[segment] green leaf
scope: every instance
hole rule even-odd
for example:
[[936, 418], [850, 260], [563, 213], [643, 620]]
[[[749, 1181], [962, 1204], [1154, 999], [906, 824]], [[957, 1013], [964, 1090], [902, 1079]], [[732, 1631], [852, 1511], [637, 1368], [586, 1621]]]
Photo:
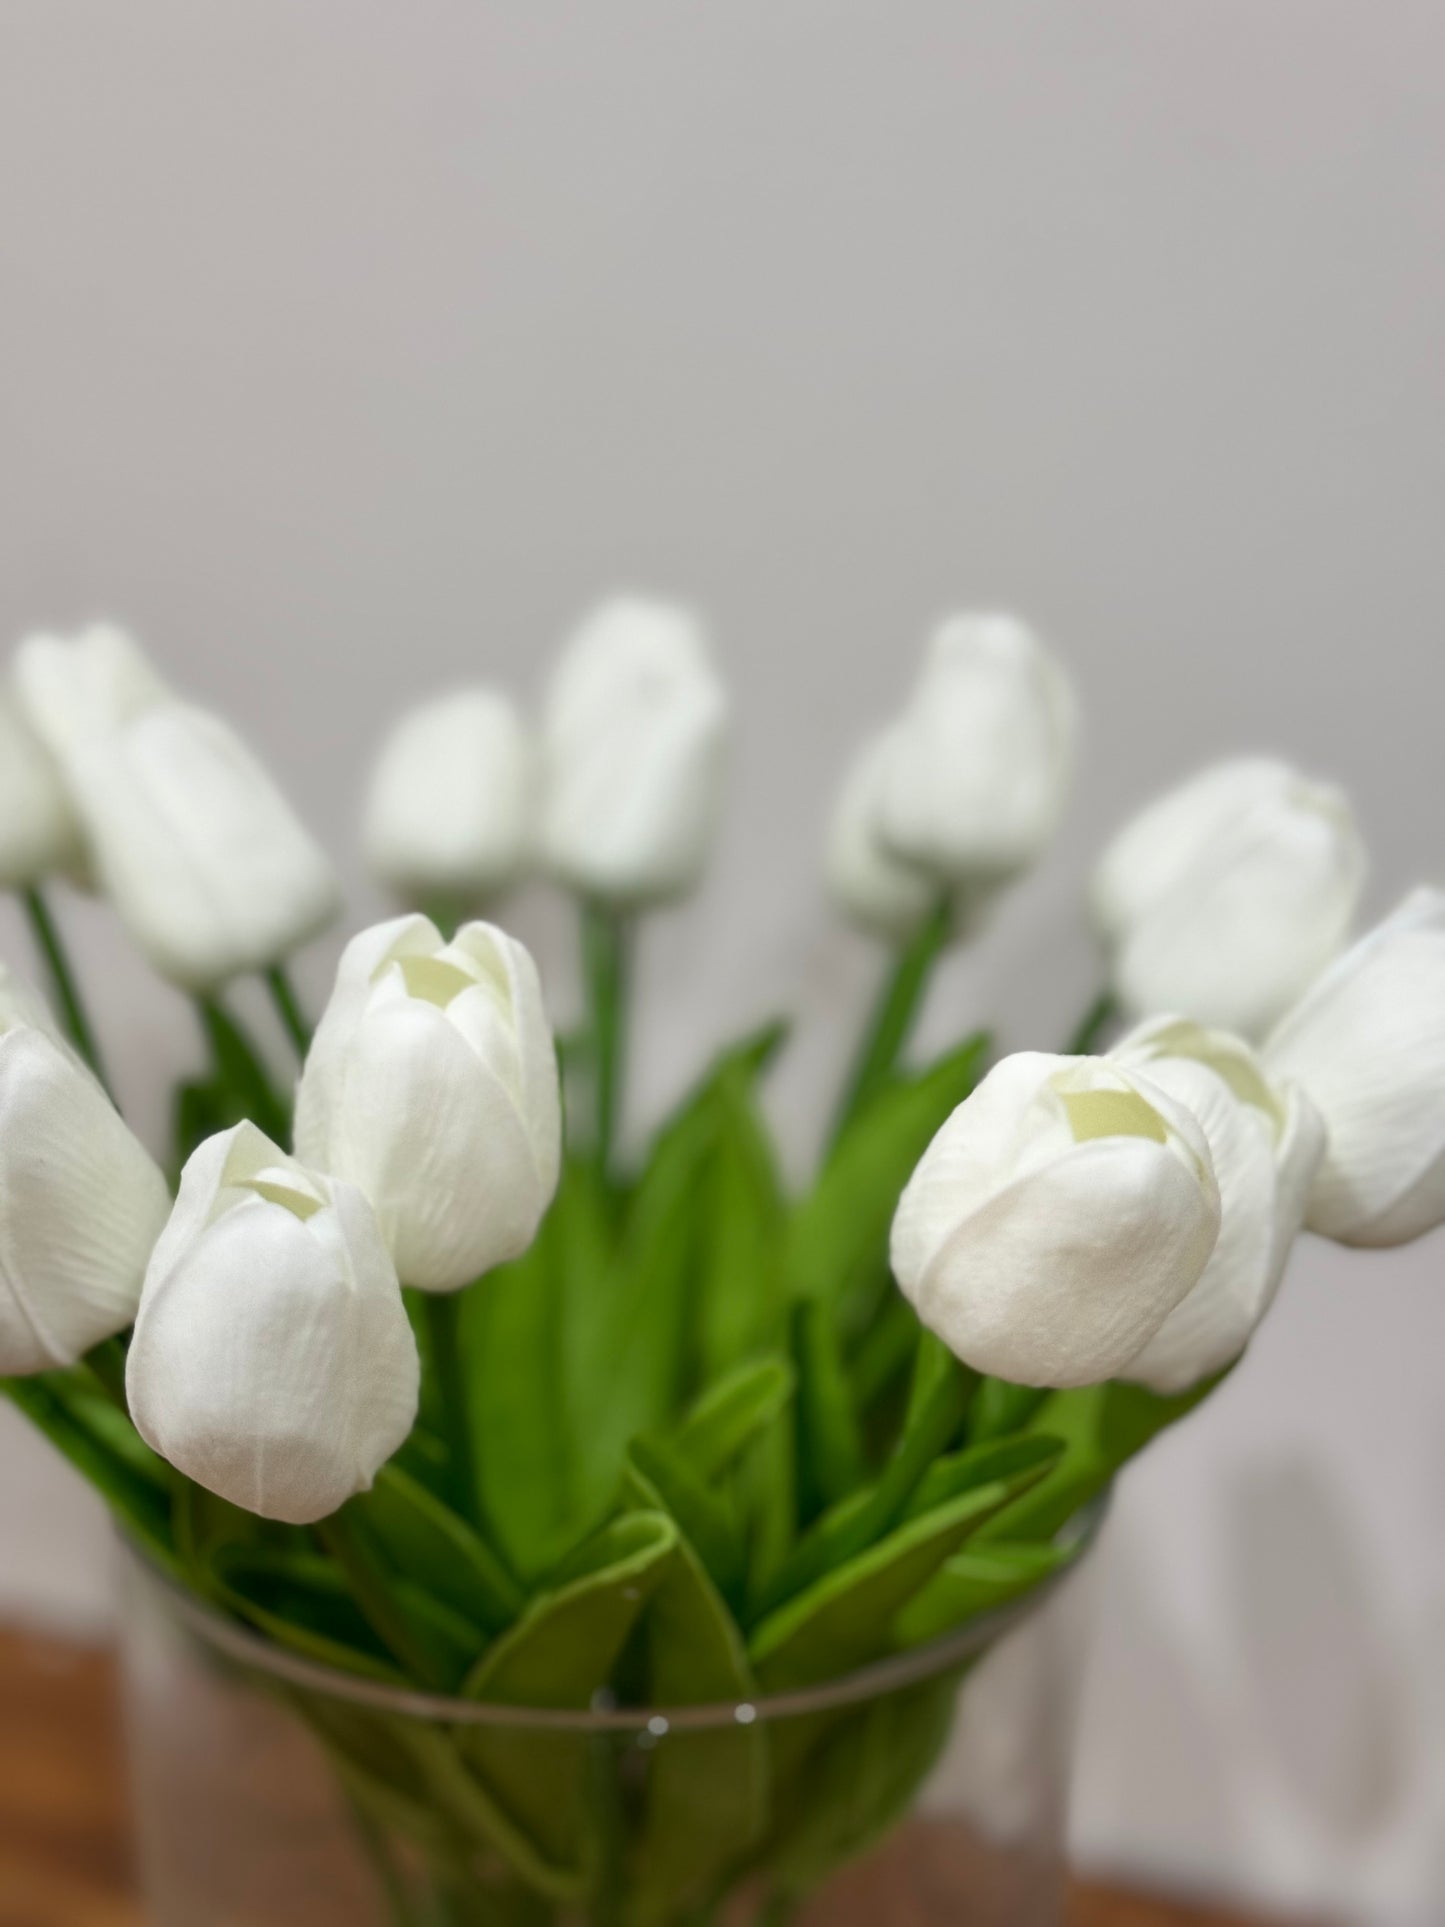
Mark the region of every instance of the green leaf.
[[764, 1620], [750, 1637], [749, 1653], [762, 1686], [769, 1692], [793, 1690], [838, 1677], [890, 1650], [893, 1622], [906, 1603], [979, 1525], [1006, 1505], [1017, 1489], [1017, 1481], [1003, 1479], [969, 1490], [923, 1516], [905, 1522], [880, 1543], [827, 1574]]
[[759, 1111], [752, 1068], [734, 1063], [717, 1080], [710, 1101], [715, 1114], [712, 1148], [704, 1174], [698, 1259], [694, 1341], [699, 1379], [706, 1384], [777, 1339], [779, 1295], [777, 1284], [778, 1256], [786, 1209], [772, 1144]]
[[702, 1479], [721, 1477], [788, 1405], [794, 1393], [795, 1375], [789, 1363], [781, 1357], [764, 1357], [738, 1367], [704, 1391], [687, 1412], [673, 1434], [673, 1445]]
[[466, 1522], [408, 1474], [391, 1463], [380, 1469], [371, 1492], [352, 1501], [390, 1564], [420, 1589], [455, 1611], [486, 1634], [499, 1633], [520, 1614], [524, 1602], [522, 1592], [478, 1533]]
[[1052, 1474], [993, 1522], [984, 1537], [1007, 1540], [1051, 1539], [1079, 1510], [1106, 1489], [1122, 1466], [1164, 1429], [1188, 1415], [1223, 1381], [1228, 1369], [1177, 1397], [1160, 1397], [1138, 1386], [1112, 1382], [1051, 1393], [1036, 1411], [1028, 1429], [1062, 1440], [1065, 1450]]
[[980, 1380], [970, 1411], [970, 1436], [977, 1442], [1017, 1432], [1028, 1424], [1048, 1396], [1046, 1389], [1018, 1385], [996, 1377], [984, 1376]]
[[339, 1565], [352, 1598], [386, 1649], [421, 1687], [438, 1692], [453, 1691], [480, 1655], [486, 1636], [462, 1616], [412, 1585], [406, 1577], [389, 1570], [355, 1498], [314, 1527], [318, 1539]]
[[865, 1469], [862, 1438], [829, 1309], [817, 1300], [805, 1300], [794, 1307], [793, 1342], [798, 1384], [797, 1413], [799, 1514], [806, 1521], [847, 1496], [862, 1483]]
[[1074, 1549], [1051, 1544], [997, 1542], [972, 1544], [949, 1560], [901, 1611], [894, 1628], [895, 1644], [908, 1649], [944, 1637], [983, 1615], [993, 1613], [1038, 1588], [1070, 1562]]
[[887, 1295], [850, 1353], [848, 1370], [859, 1411], [870, 1411], [879, 1401], [891, 1395], [916, 1358], [922, 1328], [910, 1303], [896, 1290]]
[[665, 1426], [682, 1396], [698, 1242], [697, 1201], [713, 1143], [714, 1115], [706, 1108], [689, 1116], [662, 1137], [630, 1198], [619, 1249], [596, 1303], [589, 1373], [578, 1387], [578, 1436], [587, 1440], [591, 1493], [605, 1502], [614, 1490], [628, 1443], [635, 1434]]
[[[679, 1542], [675, 1525], [660, 1512], [631, 1512], [616, 1519], [560, 1568], [515, 1626], [499, 1638], [465, 1682], [465, 1696], [479, 1701], [536, 1708], [586, 1708], [608, 1683], [624, 1645]], [[472, 1727], [459, 1730], [458, 1743], [467, 1762], [485, 1783], [496, 1805], [535, 1848], [539, 1859], [565, 1881], [584, 1881], [599, 1852], [595, 1810], [589, 1801], [589, 1747], [586, 1733], [532, 1729]]]
[[952, 1727], [961, 1670], [899, 1689], [840, 1713], [808, 1716], [784, 1723], [780, 1750], [788, 1765], [788, 1783], [778, 1794], [783, 1818], [763, 1857], [777, 1893], [799, 1898], [819, 1885], [838, 1865], [867, 1851], [909, 1811], [919, 1790], [941, 1756]]
[[1065, 1449], [1062, 1442], [1048, 1435], [1021, 1434], [1011, 1438], [987, 1441], [934, 1461], [917, 1484], [903, 1516], [915, 1518], [976, 1487], [1004, 1480], [1014, 1482], [1019, 1495], [1044, 1479], [1059, 1462]]
[[796, 1439], [792, 1411], [784, 1408], [760, 1431], [737, 1469], [734, 1484], [745, 1519], [745, 1535], [749, 1548], [747, 1587], [749, 1601], [765, 1597], [790, 1554], [796, 1533]]
[[898, 1080], [874, 1099], [838, 1142], [809, 1195], [799, 1204], [788, 1231], [785, 1270], [794, 1294], [828, 1300], [842, 1307], [848, 1325], [851, 1301], [859, 1300], [872, 1308], [886, 1283], [888, 1235], [899, 1195], [935, 1132], [977, 1083], [988, 1048], [988, 1038], [980, 1032], [918, 1076]]
[[852, 1494], [822, 1516], [780, 1565], [757, 1600], [757, 1612], [763, 1615], [879, 1540], [899, 1519], [920, 1479], [954, 1435], [966, 1411], [971, 1378], [930, 1334], [919, 1354], [911, 1407], [899, 1445], [885, 1470], [873, 1484]]
[[[657, 1737], [649, 1761], [629, 1881], [630, 1917], [637, 1927], [669, 1927], [688, 1906], [700, 1906], [726, 1869], [742, 1860], [763, 1833], [768, 1809], [768, 1736], [764, 1722], [690, 1731]], [[647, 1700], [653, 1706], [751, 1703], [758, 1692], [736, 1623], [691, 1547], [681, 1540], [651, 1599], [646, 1622]], [[646, 1493], [647, 1483], [638, 1473], [637, 1484]]]
[[235, 1544], [216, 1547], [210, 1557], [210, 1574], [222, 1601], [236, 1614], [250, 1622], [282, 1648], [314, 1662], [401, 1687], [409, 1684], [353, 1601], [342, 1574], [328, 1559], [305, 1553], [283, 1553]]
[[94, 1401], [88, 1396], [77, 1400], [58, 1374], [0, 1381], [1, 1390], [99, 1492], [124, 1527], [163, 1569], [179, 1577], [171, 1531], [169, 1485], [134, 1467], [129, 1449], [119, 1453], [96, 1420]]
[[[702, 1480], [689, 1463], [663, 1442], [643, 1435], [633, 1441], [629, 1454], [630, 1465], [647, 1487], [657, 1494], [663, 1507], [696, 1554], [724, 1599], [735, 1608], [741, 1598], [745, 1577], [745, 1552], [737, 1518], [725, 1500]], [[649, 1502], [645, 1496], [634, 1502], [646, 1507]]]
[[642, 1171], [627, 1200], [625, 1221], [612, 1269], [599, 1295], [588, 1343], [586, 1370], [576, 1385], [577, 1437], [587, 1440], [588, 1499], [605, 1505], [614, 1491], [629, 1441], [640, 1432], [660, 1432], [668, 1425], [686, 1391], [689, 1344], [696, 1336], [695, 1304], [708, 1235], [700, 1209], [728, 1109], [717, 1094], [735, 1078], [755, 1078], [775, 1050], [783, 1033], [774, 1025], [721, 1055], [701, 1082], [656, 1135]]
[[574, 1533], [579, 1504], [574, 1483], [575, 1463], [564, 1390], [564, 1332], [560, 1218], [565, 1208], [560, 1197], [525, 1256], [492, 1272], [462, 1294], [458, 1315], [459, 1348], [472, 1394], [469, 1411], [476, 1485], [484, 1528], [508, 1566], [524, 1579], [535, 1578], [555, 1561]]
[[72, 1415], [95, 1439], [138, 1476], [148, 1480], [160, 1491], [170, 1492], [173, 1476], [172, 1469], [142, 1440], [130, 1419], [86, 1373], [79, 1370], [48, 1375], [49, 1381], [66, 1403]]

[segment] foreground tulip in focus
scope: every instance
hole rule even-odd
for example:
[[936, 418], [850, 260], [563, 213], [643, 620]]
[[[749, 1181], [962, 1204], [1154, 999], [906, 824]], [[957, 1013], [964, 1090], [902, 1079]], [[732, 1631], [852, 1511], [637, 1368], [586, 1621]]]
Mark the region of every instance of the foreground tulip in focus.
[[1207, 1141], [1192, 1111], [1122, 1063], [1021, 1052], [995, 1067], [935, 1137], [904, 1192], [893, 1223], [891, 1257], [893, 1273], [923, 1319], [968, 1366], [1020, 1384], [1038, 1386], [1084, 1385], [1120, 1374], [1197, 1284], [1214, 1250], [1220, 1224], [1220, 1200]]
[[0, 1263], [0, 1375], [36, 1373], [73, 1364], [94, 1346], [132, 1324], [145, 1267], [169, 1209], [162, 1172], [117, 1114], [105, 1092], [57, 1033], [39, 997], [0, 968], [0, 1222], [3, 1227], [3, 1259]]
[[139, 1433], [161, 1456], [209, 1491], [264, 1518], [302, 1525], [325, 1517], [370, 1484], [377, 1470], [403, 1443], [416, 1417], [419, 1367], [395, 1272], [368, 1199], [354, 1185], [307, 1170], [247, 1123], [204, 1142], [183, 1170], [175, 1208], [151, 1255], [128, 1356], [126, 1396]]
[[[879, 979], [807, 1182], [790, 1183], [767, 1117], [767, 1079], [787, 1032], [770, 1022], [717, 1053], [650, 1129], [630, 1112], [627, 1076], [647, 911], [697, 887], [717, 828], [730, 704], [700, 622], [677, 604], [625, 597], [584, 618], [561, 655], [536, 729], [509, 697], [483, 685], [411, 710], [386, 743], [369, 788], [363, 843], [373, 873], [412, 909], [350, 937], [315, 1029], [282, 964], [334, 908], [333, 870], [229, 726], [182, 701], [122, 631], [29, 639], [0, 712], [0, 877], [24, 902], [54, 1000], [0, 974], [0, 1389], [102, 1492], [138, 1552], [210, 1618], [291, 1662], [286, 1702], [324, 1744], [398, 1927], [449, 1919], [662, 1927], [790, 1918], [842, 1860], [905, 1816], [945, 1740], [959, 1674], [1005, 1613], [1029, 1613], [1082, 1553], [1113, 1479], [1233, 1369], [1279, 1292], [1302, 1226], [1350, 1245], [1400, 1244], [1445, 1221], [1445, 895], [1426, 888], [1348, 948], [1366, 865], [1348, 800], [1270, 758], [1220, 764], [1149, 807], [1104, 852], [1091, 901], [1111, 980], [1066, 1049], [1002, 1052], [961, 1026], [932, 1058], [911, 1044], [943, 953], [1009, 927], [1009, 887], [1045, 858], [1069, 794], [1076, 706], [1060, 661], [1017, 617], [960, 615], [939, 626], [895, 715], [876, 718], [836, 800], [823, 869], [832, 904], [872, 939]], [[65, 948], [58, 878], [92, 883], [157, 969], [193, 995], [206, 1054], [174, 1092], [165, 1176], [106, 1094], [101, 1045]], [[523, 878], [534, 863], [575, 901], [581, 1010], [556, 1040], [531, 952], [494, 922], [461, 920]], [[510, 1723], [400, 1718], [386, 1695], [421, 1690], [507, 1711]], [[258, 1048], [232, 978], [268, 985], [291, 1059]], [[854, 1671], [923, 1653], [934, 1670], [864, 1705]], [[619, 1753], [566, 1726], [603, 1708], [646, 1735]], [[719, 1713], [692, 1750], [661, 1744], [679, 1707]], [[336, 1680], [370, 1696], [336, 1715]]]
[[1306, 1202], [1324, 1147], [1324, 1125], [1311, 1099], [1297, 1085], [1271, 1082], [1257, 1056], [1240, 1039], [1186, 1022], [1166, 1019], [1145, 1023], [1110, 1053], [1114, 1064], [1132, 1067], [1189, 1112], [1203, 1131], [1220, 1196], [1220, 1233], [1201, 1276], [1126, 1367], [1123, 1375], [1162, 1393], [1179, 1393], [1238, 1358], [1273, 1300], [1304, 1217]]
[[528, 1248], [557, 1185], [561, 1143], [561, 1112], [555, 1053], [535, 966], [525, 948], [491, 925], [468, 923], [448, 944], [426, 917], [414, 916], [364, 932], [349, 944], [303, 1071], [297, 1094], [296, 1140], [302, 1158], [359, 1185], [372, 1200], [402, 1280], [429, 1291], [453, 1291]]

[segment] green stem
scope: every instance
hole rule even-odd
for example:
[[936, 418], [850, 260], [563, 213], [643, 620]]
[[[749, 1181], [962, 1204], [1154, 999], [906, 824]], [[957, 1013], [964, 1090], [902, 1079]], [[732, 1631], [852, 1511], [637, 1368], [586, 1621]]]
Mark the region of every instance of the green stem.
[[38, 887], [32, 886], [23, 891], [23, 900], [35, 940], [44, 957], [65, 1028], [79, 1053], [105, 1087], [109, 1087], [94, 1032], [82, 1003], [77, 983], [56, 925], [46, 902]]
[[460, 1324], [460, 1293], [425, 1292], [417, 1296], [425, 1321], [431, 1362], [440, 1397], [440, 1426], [448, 1451], [448, 1485], [453, 1504], [465, 1516], [474, 1516], [477, 1500], [467, 1380], [461, 1343]]
[[389, 1576], [377, 1560], [366, 1536], [355, 1521], [337, 1513], [315, 1525], [316, 1537], [342, 1568], [358, 1607], [372, 1628], [402, 1666], [432, 1691], [446, 1691], [451, 1683], [441, 1673], [424, 1645], [416, 1639], [406, 1616], [395, 1599]]
[[171, 1504], [171, 1526], [176, 1555], [191, 1587], [203, 1598], [211, 1592], [204, 1556], [201, 1515], [202, 1491], [184, 1474], [172, 1467]]
[[951, 939], [955, 912], [951, 898], [943, 896], [897, 955], [895, 966], [876, 1003], [838, 1109], [831, 1141], [835, 1146], [893, 1069], [913, 1029], [934, 964]]
[[1080, 1021], [1070, 1041], [1065, 1047], [1064, 1055], [1090, 1055], [1095, 1053], [1104, 1037], [1120, 1015], [1120, 1008], [1112, 990], [1105, 989], [1095, 998]]
[[582, 939], [584, 968], [590, 1013], [595, 1105], [595, 1156], [604, 1176], [610, 1171], [621, 1108], [626, 1047], [631, 938], [630, 926], [623, 914], [590, 900], [582, 906]]
[[197, 996], [196, 1004], [211, 1052], [218, 1082], [234, 1101], [239, 1110], [282, 1147], [289, 1136], [290, 1123], [286, 1108], [278, 1097], [257, 1052], [235, 1020], [213, 996]]
[[309, 1049], [312, 1037], [312, 1028], [306, 1018], [284, 965], [278, 963], [265, 972], [265, 980], [283, 1025], [299, 1057], [304, 1060]]

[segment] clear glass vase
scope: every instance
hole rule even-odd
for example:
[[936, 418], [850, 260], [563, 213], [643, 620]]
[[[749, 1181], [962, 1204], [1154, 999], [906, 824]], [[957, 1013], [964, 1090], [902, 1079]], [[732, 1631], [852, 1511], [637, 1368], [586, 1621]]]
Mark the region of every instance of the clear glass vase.
[[1056, 1588], [943, 1641], [813, 1690], [750, 1704], [663, 1709], [498, 1707], [407, 1692], [318, 1666], [213, 1613], [123, 1548], [122, 1652], [129, 1754], [145, 1898], [152, 1927], [624, 1927], [887, 1927], [1051, 1927], [1061, 1919], [1065, 1804], [1088, 1587], [1075, 1570]]

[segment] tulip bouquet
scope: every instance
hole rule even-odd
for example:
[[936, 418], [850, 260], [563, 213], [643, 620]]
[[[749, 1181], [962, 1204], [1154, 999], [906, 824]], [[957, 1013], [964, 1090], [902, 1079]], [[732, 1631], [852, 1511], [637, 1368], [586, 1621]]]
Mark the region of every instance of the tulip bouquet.
[[[843, 783], [824, 866], [836, 905], [879, 935], [890, 961], [810, 1186], [784, 1185], [762, 1104], [781, 1024], [724, 1049], [636, 1155], [621, 1125], [632, 958], [645, 911], [697, 882], [717, 818], [728, 705], [700, 626], [683, 610], [626, 600], [592, 615], [559, 662], [536, 740], [504, 696], [477, 688], [405, 717], [377, 762], [364, 821], [367, 859], [406, 910], [350, 940], [313, 1037], [284, 964], [336, 911], [333, 872], [263, 771], [225, 724], [177, 699], [127, 636], [109, 627], [22, 643], [0, 710], [0, 877], [23, 897], [54, 992], [53, 1009], [7, 971], [0, 988], [0, 1388], [104, 1494], [134, 1545], [202, 1605], [336, 1675], [501, 1708], [653, 1710], [635, 1741], [603, 1751], [566, 1721], [542, 1731], [415, 1721], [288, 1687], [333, 1760], [399, 1921], [707, 1923], [751, 1892], [774, 1920], [906, 1812], [944, 1740], [960, 1661], [884, 1702], [824, 1704], [772, 1723], [758, 1709], [941, 1641], [1041, 1592], [1077, 1553], [1080, 1520], [1131, 1456], [1205, 1397], [1248, 1345], [1302, 1228], [1361, 1246], [1401, 1243], [1445, 1220], [1445, 895], [1426, 888], [1348, 948], [1365, 866], [1346, 799], [1272, 760], [1219, 765], [1146, 809], [1104, 853], [1092, 894], [1109, 986], [1065, 1051], [995, 1056], [982, 1032], [919, 1064], [906, 1047], [936, 959], [973, 935], [1050, 839], [1067, 797], [1075, 706], [1056, 658], [1014, 618], [959, 616], [938, 629], [911, 697]], [[172, 1181], [117, 1115], [49, 903], [56, 873], [102, 890], [157, 970], [195, 999], [209, 1062], [175, 1094]], [[587, 1012], [557, 1048], [528, 950], [480, 914], [534, 866], [578, 898]], [[265, 977], [297, 1054], [294, 1098], [224, 999], [246, 972]], [[664, 1709], [733, 1708], [691, 1748], [669, 1746]]]

